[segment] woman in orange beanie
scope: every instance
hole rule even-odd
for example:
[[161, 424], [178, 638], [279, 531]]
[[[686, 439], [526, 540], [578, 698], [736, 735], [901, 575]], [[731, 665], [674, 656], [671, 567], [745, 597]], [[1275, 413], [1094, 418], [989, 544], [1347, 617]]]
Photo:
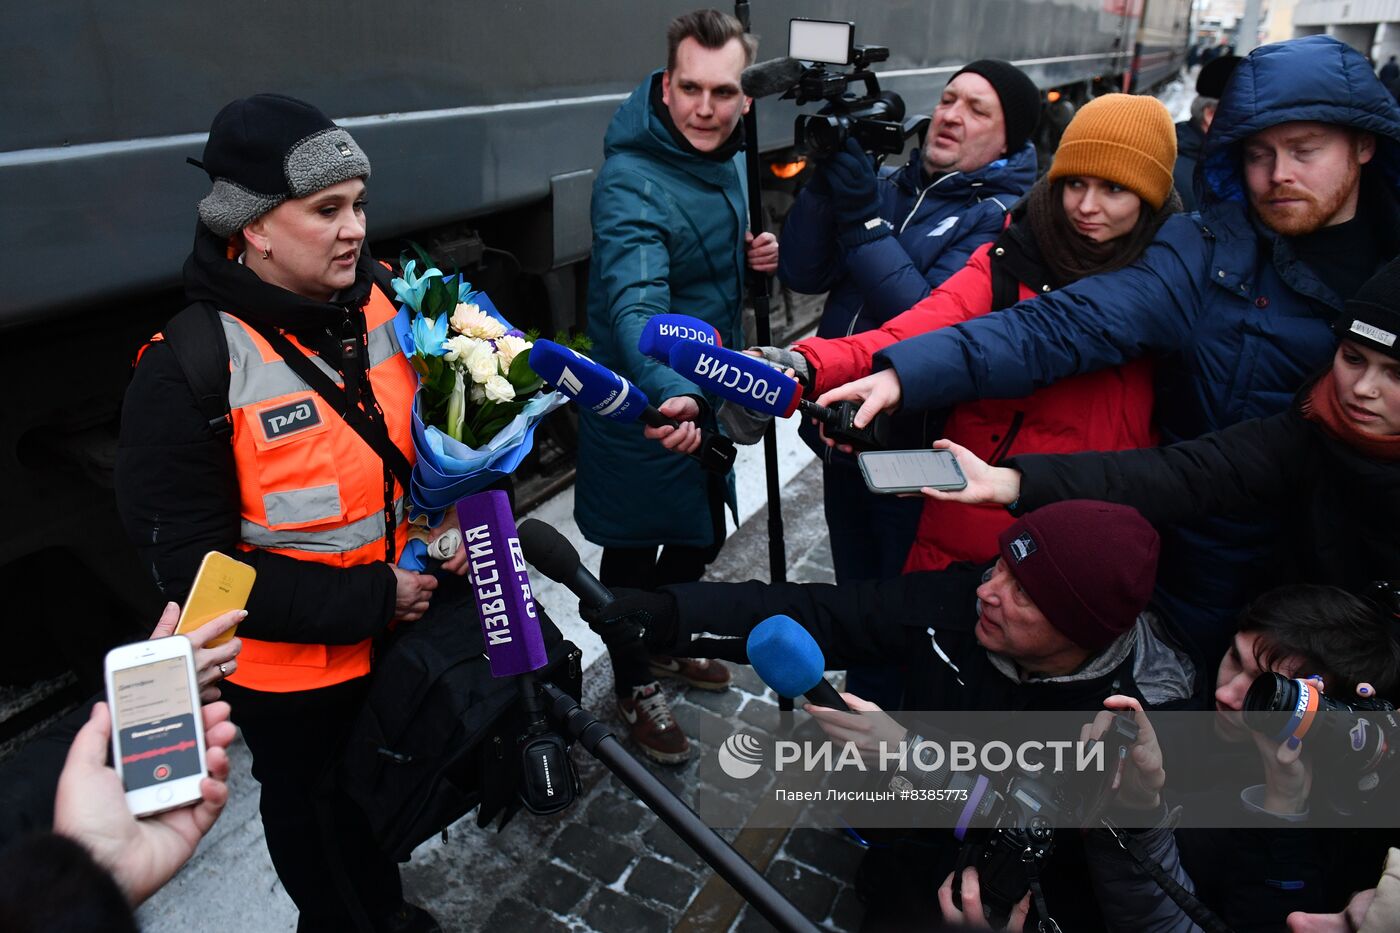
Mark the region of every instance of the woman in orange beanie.
[[[1180, 208], [1171, 179], [1175, 156], [1175, 127], [1163, 104], [1151, 97], [1110, 93], [1085, 105], [1066, 129], [1049, 172], [1011, 212], [1008, 227], [995, 242], [976, 251], [966, 266], [914, 307], [875, 330], [845, 338], [803, 340], [788, 351], [769, 349], [764, 355], [794, 367], [811, 397], [870, 373], [874, 353], [899, 340], [999, 310], [1089, 276], [1125, 267], [1143, 253], [1165, 219]], [[1154, 445], [1152, 362], [1142, 359], [1124, 366], [1066, 379], [1020, 399], [982, 400], [955, 407], [944, 424], [944, 434], [993, 464], [1015, 453], [1133, 448]], [[931, 500], [926, 504], [904, 572], [939, 569], [957, 561], [987, 561], [997, 553], [997, 536], [1012, 521], [1004, 510]]]

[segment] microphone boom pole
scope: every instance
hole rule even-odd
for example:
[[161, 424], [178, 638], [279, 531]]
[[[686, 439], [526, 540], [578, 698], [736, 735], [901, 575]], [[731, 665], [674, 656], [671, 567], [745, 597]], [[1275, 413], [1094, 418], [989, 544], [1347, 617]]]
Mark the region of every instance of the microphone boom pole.
[[[770, 579], [774, 583], [786, 582], [786, 555], [781, 507], [776, 426], [770, 421], [764, 433], [765, 469], [767, 484]], [[759, 150], [755, 100], [743, 118], [746, 142], [745, 155], [748, 183], [749, 217], [750, 230], [756, 238], [765, 231], [761, 195]], [[767, 274], [748, 269], [746, 278], [750, 300], [755, 312], [757, 344], [766, 346], [772, 344], [769, 298], [769, 283]], [[736, 0], [735, 14], [747, 33], [751, 31], [748, 0]]]
[[610, 729], [578, 704], [576, 700], [551, 683], [541, 682], [539, 686], [547, 701], [550, 715], [591, 754], [623, 782], [691, 848], [698, 854], [755, 909], [777, 929], [786, 933], [817, 933], [817, 928], [752, 865], [639, 762], [622, 747]]

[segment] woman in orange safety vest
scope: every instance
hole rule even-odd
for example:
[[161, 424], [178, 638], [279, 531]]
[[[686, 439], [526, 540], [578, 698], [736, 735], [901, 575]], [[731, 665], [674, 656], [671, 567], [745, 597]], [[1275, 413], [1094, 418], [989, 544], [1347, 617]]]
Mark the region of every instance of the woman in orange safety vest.
[[[367, 685], [373, 639], [395, 621], [415, 621], [427, 608], [437, 580], [394, 565], [406, 539], [406, 494], [387, 460], [413, 462], [409, 412], [416, 379], [395, 338], [392, 298], [375, 285], [373, 260], [365, 249], [365, 193], [370, 163], [352, 137], [309, 103], [266, 93], [230, 103], [215, 117], [202, 158], [213, 188], [201, 202], [194, 248], [183, 270], [190, 314], [215, 312], [229, 351], [228, 423], [205, 417], [176, 354], [157, 337], [142, 353], [124, 404], [116, 477], [119, 506], [128, 532], [168, 599], [182, 600], [204, 552], [221, 550], [254, 565], [258, 574], [241, 628], [242, 654], [228, 669], [224, 692], [252, 753], [269, 853], [285, 888], [300, 911], [299, 930], [437, 930], [429, 913], [404, 903], [397, 865], [375, 844], [361, 811], [322, 777], [338, 755]], [[344, 393], [344, 404], [334, 406], [296, 371], [308, 359]], [[464, 572], [465, 552], [445, 569]]]

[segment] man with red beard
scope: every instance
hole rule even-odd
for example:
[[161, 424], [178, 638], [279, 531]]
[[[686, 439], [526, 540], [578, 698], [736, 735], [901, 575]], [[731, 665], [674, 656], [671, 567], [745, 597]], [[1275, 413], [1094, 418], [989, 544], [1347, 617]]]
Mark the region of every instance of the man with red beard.
[[[1195, 187], [1201, 213], [1170, 218], [1140, 260], [1123, 270], [1089, 279], [998, 313], [898, 343], [876, 355], [875, 374], [824, 394], [818, 402], [864, 399], [859, 425], [881, 410], [930, 410], [976, 398], [1018, 398], [1061, 378], [1123, 364], [1144, 354], [1158, 353], [1157, 414], [1162, 443], [1173, 443], [1284, 410], [1306, 378], [1326, 366], [1337, 345], [1329, 327], [1346, 299], [1400, 250], [1400, 112], [1361, 54], [1331, 37], [1315, 36], [1259, 47], [1239, 64], [1225, 88], [1196, 170]], [[1221, 517], [1163, 530], [1163, 557], [1156, 600], [1210, 659], [1224, 653], [1238, 612], [1252, 596], [1283, 582], [1272, 552], [1282, 539], [1275, 522]], [[1005, 455], [1033, 453], [1011, 444]]]

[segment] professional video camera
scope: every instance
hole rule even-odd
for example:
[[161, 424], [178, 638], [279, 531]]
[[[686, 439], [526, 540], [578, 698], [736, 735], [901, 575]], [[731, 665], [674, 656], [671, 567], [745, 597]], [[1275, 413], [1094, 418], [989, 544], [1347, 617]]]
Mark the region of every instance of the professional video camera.
[[[921, 131], [928, 123], [927, 116], [905, 121], [905, 104], [897, 93], [881, 91], [877, 77], [868, 67], [889, 57], [888, 47], [854, 45], [854, 23], [793, 18], [790, 22], [789, 57], [812, 64], [804, 68], [796, 84], [782, 96], [801, 105], [825, 100], [825, 113], [798, 115], [795, 124], [795, 140], [813, 159], [827, 158], [843, 148], [848, 138], [854, 139], [865, 151], [878, 156], [902, 152], [908, 139]], [[850, 65], [855, 69], [848, 73], [829, 70], [824, 65]], [[853, 81], [863, 86], [863, 94], [850, 93]]]
[[[1057, 827], [1093, 826], [1111, 799], [1117, 770], [1111, 767], [1098, 781], [1083, 775], [1055, 775], [1047, 771], [1013, 773], [999, 790], [990, 775], [942, 768], [920, 772], [924, 790], [950, 790], [947, 795], [930, 798], [957, 815], [955, 835], [962, 843], [955, 869], [977, 868], [983, 908], [994, 928], [1005, 924], [1012, 910], [1031, 887], [1031, 883], [1053, 850]], [[1116, 714], [1101, 740], [1105, 743], [1105, 760], [1113, 764], [1125, 760], [1139, 730], [1130, 714]], [[954, 886], [954, 902], [961, 908], [959, 886]], [[895, 781], [909, 783], [907, 778], [896, 777]]]
[[1315, 786], [1326, 787], [1330, 804], [1347, 813], [1371, 803], [1385, 780], [1394, 778], [1400, 763], [1400, 722], [1393, 704], [1381, 698], [1339, 699], [1320, 692], [1314, 683], [1269, 672], [1256, 678], [1246, 695], [1243, 706], [1243, 721], [1254, 731], [1273, 736], [1279, 742], [1313, 736], [1309, 741], [1316, 771], [1327, 778]]

